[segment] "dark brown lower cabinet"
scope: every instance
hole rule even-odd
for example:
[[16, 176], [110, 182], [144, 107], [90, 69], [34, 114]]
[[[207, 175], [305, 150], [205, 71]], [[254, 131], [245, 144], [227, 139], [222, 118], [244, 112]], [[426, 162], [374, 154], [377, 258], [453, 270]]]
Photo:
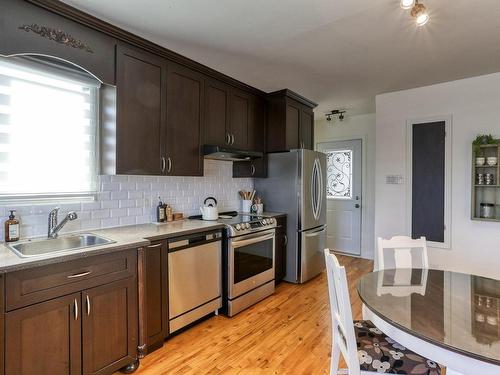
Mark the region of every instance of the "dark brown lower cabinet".
[[1, 274], [0, 277], [0, 375], [4, 375], [4, 363], [4, 353], [5, 355], [4, 348], [4, 313], [3, 315], [4, 307], [4, 278]]
[[[81, 259], [56, 265], [45, 266], [6, 274], [7, 285], [17, 285], [17, 281], [24, 280], [23, 287], [9, 289], [11, 304], [7, 303], [8, 312], [3, 314], [3, 298], [0, 302], [1, 312], [5, 319], [5, 373], [11, 375], [60, 375], [93, 374], [98, 375], [111, 374], [124, 367], [137, 361], [138, 333], [137, 262], [137, 250], [131, 250]], [[36, 286], [29, 280], [36, 280], [37, 289], [47, 286], [43, 293], [47, 296], [47, 300], [29, 304], [23, 292]], [[21, 301], [25, 306], [18, 308], [11, 301]]]
[[146, 347], [146, 352], [149, 353], [161, 347], [168, 332], [168, 285], [167, 264], [168, 258], [166, 242], [160, 241], [145, 247], [145, 266], [144, 275], [145, 303], [146, 309], [145, 313]]
[[276, 234], [275, 245], [275, 282], [276, 284], [282, 281], [285, 276], [286, 272], [286, 256], [287, 242], [288, 242], [286, 234], [287, 226], [287, 220], [286, 216], [276, 218], [277, 222]]
[[137, 321], [137, 305], [136, 280], [130, 278], [87, 290], [82, 293], [82, 305], [83, 363], [83, 374], [110, 374], [135, 360], [137, 353], [138, 330]]
[[6, 347], [5, 370], [7, 374], [16, 375], [48, 375], [81, 374], [81, 307], [81, 292], [69, 295], [23, 308], [5, 314], [5, 333]]

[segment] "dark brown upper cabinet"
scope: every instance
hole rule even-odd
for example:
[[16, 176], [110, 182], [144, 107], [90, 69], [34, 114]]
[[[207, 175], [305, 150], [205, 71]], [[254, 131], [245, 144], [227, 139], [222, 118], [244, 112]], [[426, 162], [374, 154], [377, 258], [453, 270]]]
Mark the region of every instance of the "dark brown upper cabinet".
[[117, 60], [116, 83], [117, 88], [116, 139], [116, 174], [125, 174], [162, 175], [166, 169], [166, 162], [164, 158], [163, 134], [165, 133], [166, 107], [166, 61], [158, 56], [145, 52], [135, 48], [120, 44], [117, 48]]
[[266, 148], [267, 152], [281, 152], [301, 148], [313, 149], [313, 139], [314, 117], [313, 109], [317, 104], [289, 90], [285, 89], [268, 95], [268, 117], [266, 137], [267, 141]]
[[230, 86], [214, 79], [207, 79], [205, 85], [205, 120], [204, 143], [212, 145], [229, 145], [232, 140], [229, 128], [229, 118], [230, 114], [229, 109]]
[[264, 157], [260, 158], [250, 161], [243, 161], [233, 162], [233, 178], [267, 178], [267, 158], [264, 154]]
[[230, 94], [230, 119], [229, 130], [231, 137], [231, 146], [238, 149], [244, 150], [248, 150], [250, 145], [248, 136], [249, 130], [251, 100], [252, 100], [250, 95], [241, 90], [233, 89]]
[[8, 56], [18, 54], [30, 54], [51, 56], [68, 61], [81, 67], [97, 77], [101, 81], [108, 84], [115, 84], [115, 58], [114, 47], [117, 41], [112, 37], [38, 7], [31, 4], [27, 1], [17, 0], [1, 0], [0, 5], [0, 55]]
[[314, 149], [314, 113], [312, 109], [306, 106], [302, 106], [301, 113], [300, 126], [299, 128], [300, 132], [299, 141], [302, 142], [301, 148], [310, 149]]
[[[248, 149], [256, 151], [265, 151], [266, 135], [266, 102], [261, 98], [254, 96], [251, 100], [249, 109], [248, 120]], [[265, 157], [249, 161], [233, 162], [233, 177], [240, 177], [244, 178], [249, 177], [256, 177], [263, 178], [267, 177], [267, 158]]]
[[166, 175], [191, 176], [203, 176], [203, 160], [202, 147], [204, 116], [204, 76], [192, 70], [170, 62], [167, 71], [167, 84], [166, 107], [167, 114], [166, 129]]

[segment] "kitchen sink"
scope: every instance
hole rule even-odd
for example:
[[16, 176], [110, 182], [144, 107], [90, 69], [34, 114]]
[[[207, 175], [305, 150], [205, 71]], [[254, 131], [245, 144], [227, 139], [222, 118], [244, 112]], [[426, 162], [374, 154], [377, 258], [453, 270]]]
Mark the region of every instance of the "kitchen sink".
[[31, 240], [8, 245], [9, 248], [20, 257], [24, 258], [29, 257], [33, 257], [56, 253], [60, 253], [78, 250], [96, 246], [104, 245], [116, 242], [94, 234], [82, 234], [80, 235], [74, 235], [64, 236], [54, 239]]

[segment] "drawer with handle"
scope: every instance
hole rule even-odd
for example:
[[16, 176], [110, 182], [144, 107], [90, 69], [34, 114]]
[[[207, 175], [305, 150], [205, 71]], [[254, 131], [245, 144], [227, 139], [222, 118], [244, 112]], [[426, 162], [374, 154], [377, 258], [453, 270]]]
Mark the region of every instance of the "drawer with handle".
[[78, 291], [84, 289], [122, 279], [135, 275], [137, 267], [137, 250], [132, 249], [103, 255], [98, 255], [76, 260], [59, 263], [8, 273], [5, 280], [6, 286], [6, 310], [8, 311]]

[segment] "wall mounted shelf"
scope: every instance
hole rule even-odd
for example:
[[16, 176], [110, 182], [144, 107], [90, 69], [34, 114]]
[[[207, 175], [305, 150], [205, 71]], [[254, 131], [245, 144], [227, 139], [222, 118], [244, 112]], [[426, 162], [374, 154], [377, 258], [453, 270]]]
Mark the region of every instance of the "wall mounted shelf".
[[[476, 156], [476, 151], [474, 147], [473, 148], [471, 166], [472, 166], [471, 183], [471, 192], [472, 196], [471, 203], [471, 220], [494, 222], [500, 222], [500, 183], [499, 179], [500, 173], [500, 140], [495, 140], [496, 144], [481, 145], [479, 151]], [[495, 205], [495, 216], [492, 218], [485, 218], [480, 215], [480, 203], [490, 203]], [[477, 165], [476, 158], [481, 156], [488, 157], [497, 157], [497, 165]], [[486, 174], [488, 173], [492, 174], [494, 184], [478, 184], [478, 174]]]

